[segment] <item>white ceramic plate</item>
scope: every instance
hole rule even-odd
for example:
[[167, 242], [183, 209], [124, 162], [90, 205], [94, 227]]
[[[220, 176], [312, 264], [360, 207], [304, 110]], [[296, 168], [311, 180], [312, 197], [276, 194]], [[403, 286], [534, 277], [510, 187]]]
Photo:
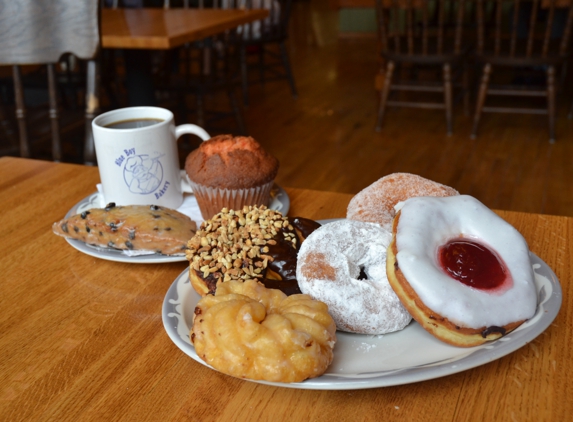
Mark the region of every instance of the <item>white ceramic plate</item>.
[[[345, 390], [381, 387], [405, 384], [446, 376], [485, 364], [515, 351], [530, 342], [544, 331], [556, 317], [562, 303], [562, 292], [558, 279], [550, 268], [539, 258], [531, 252], [531, 256], [538, 293], [538, 306], [535, 316], [509, 334], [496, 341], [472, 348], [458, 348], [439, 341], [426, 332], [418, 323], [413, 322], [402, 331], [390, 334], [376, 336], [353, 334], [338, 331], [333, 363], [322, 376], [299, 383], [290, 384], [255, 381], [263, 384], [300, 389]], [[164, 300], [162, 314], [164, 326], [170, 338], [182, 351], [198, 362], [211, 367], [198, 357], [190, 341], [189, 332], [192, 325], [194, 309], [200, 298], [190, 285], [188, 269], [178, 276], [169, 289]]]
[[[73, 247], [79, 251], [91, 256], [102, 259], [119, 262], [134, 263], [164, 263], [186, 261], [185, 255], [174, 256], [170, 256], [153, 253], [145, 255], [130, 256], [120, 250], [110, 248], [98, 247], [90, 245], [78, 240], [66, 238], [66, 241]], [[273, 188], [274, 193], [268, 208], [279, 211], [284, 215], [288, 213], [290, 206], [290, 200], [288, 195], [284, 189], [275, 184]], [[64, 218], [68, 218], [74, 215], [93, 208], [102, 208], [100, 194], [96, 192], [83, 199], [71, 208]], [[197, 202], [193, 195], [189, 195], [185, 200]], [[199, 225], [202, 221], [194, 219]]]

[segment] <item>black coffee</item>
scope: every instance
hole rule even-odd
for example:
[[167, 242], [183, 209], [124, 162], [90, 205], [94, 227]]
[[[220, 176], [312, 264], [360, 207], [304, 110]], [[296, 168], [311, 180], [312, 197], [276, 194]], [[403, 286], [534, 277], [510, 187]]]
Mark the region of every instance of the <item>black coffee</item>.
[[154, 125], [160, 123], [164, 121], [163, 119], [144, 118], [142, 119], [133, 119], [125, 120], [114, 122], [105, 126], [105, 127], [115, 129], [127, 129], [140, 128]]

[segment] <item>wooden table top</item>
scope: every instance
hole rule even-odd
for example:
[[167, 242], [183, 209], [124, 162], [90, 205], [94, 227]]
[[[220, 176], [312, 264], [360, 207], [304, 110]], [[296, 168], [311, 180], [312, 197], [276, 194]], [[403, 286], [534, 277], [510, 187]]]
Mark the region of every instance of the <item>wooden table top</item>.
[[[531, 250], [552, 268], [560, 280], [563, 291], [562, 308], [553, 324], [535, 340], [507, 356], [475, 368], [441, 378], [400, 386], [348, 391], [323, 391], [282, 388], [231, 378], [199, 364], [179, 350], [166, 334], [161, 317], [162, 302], [170, 285], [187, 266], [186, 262], [139, 265], [105, 261], [80, 253], [50, 231], [52, 223], [62, 218], [73, 205], [93, 191], [99, 179], [98, 168], [7, 157], [0, 159], [0, 202], [2, 207], [0, 309], [0, 420], [13, 421], [52, 420], [112, 420], [165, 421], [178, 420], [289, 421], [293, 420], [348, 421], [411, 420], [440, 421], [560, 421], [569, 420], [573, 409], [571, 390], [573, 375], [573, 298], [568, 293], [572, 275], [573, 218], [512, 212], [499, 212], [528, 239]], [[290, 214], [317, 219], [343, 217], [352, 195], [286, 188], [292, 204]]]
[[267, 17], [269, 12], [265, 9], [247, 10], [197, 9], [187, 9], [179, 8], [173, 9], [151, 8], [121, 8], [119, 9], [102, 9], [101, 22], [101, 44], [103, 48], [152, 49], [168, 49], [205, 38], [237, 27], [241, 25]]

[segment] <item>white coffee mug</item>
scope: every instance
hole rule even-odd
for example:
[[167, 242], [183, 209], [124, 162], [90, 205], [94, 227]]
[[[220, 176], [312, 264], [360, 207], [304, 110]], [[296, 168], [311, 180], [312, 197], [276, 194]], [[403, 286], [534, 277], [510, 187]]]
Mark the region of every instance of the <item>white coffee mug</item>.
[[177, 139], [184, 134], [193, 134], [204, 140], [210, 139], [209, 134], [199, 126], [191, 124], [175, 126], [173, 113], [164, 108], [142, 106], [124, 108], [110, 111], [97, 116], [92, 123], [95, 148], [105, 204], [113, 202], [117, 205], [159, 205], [174, 209], [178, 208], [183, 202], [183, 194], [181, 174], [179, 166]]

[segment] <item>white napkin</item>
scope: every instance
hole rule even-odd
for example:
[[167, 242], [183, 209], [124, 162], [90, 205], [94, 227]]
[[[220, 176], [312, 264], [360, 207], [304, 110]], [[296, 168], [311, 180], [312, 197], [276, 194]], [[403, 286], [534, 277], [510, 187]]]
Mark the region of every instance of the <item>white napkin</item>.
[[190, 217], [197, 225], [198, 228], [204, 220], [203, 218], [195, 196], [192, 194], [184, 193], [184, 199], [182, 204], [177, 210], [177, 211]]

